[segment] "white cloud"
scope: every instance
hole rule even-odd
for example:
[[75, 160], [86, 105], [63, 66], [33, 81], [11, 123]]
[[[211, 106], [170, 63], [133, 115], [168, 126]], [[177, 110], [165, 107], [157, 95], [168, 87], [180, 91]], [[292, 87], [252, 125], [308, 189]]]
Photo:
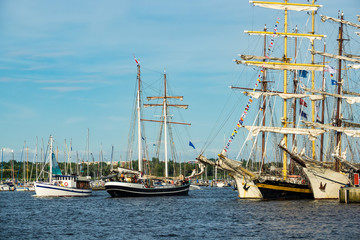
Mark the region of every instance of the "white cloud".
[[86, 91], [92, 89], [89, 87], [45, 87], [41, 88], [43, 90], [47, 90], [61, 92], [65, 92], [82, 91]]

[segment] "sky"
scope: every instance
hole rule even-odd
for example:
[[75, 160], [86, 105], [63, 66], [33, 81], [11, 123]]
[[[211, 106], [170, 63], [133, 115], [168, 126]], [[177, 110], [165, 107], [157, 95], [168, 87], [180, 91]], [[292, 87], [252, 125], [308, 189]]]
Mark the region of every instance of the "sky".
[[[185, 160], [194, 160], [202, 149], [210, 157], [215, 157], [222, 149], [247, 102], [247, 97], [230, 89], [230, 85], [253, 87], [257, 79], [232, 61], [242, 52], [249, 54], [263, 40], [255, 40], [244, 34], [243, 30], [262, 30], [264, 24], [272, 28], [277, 17], [283, 15], [279, 11], [255, 7], [244, 0], [221, 1], [217, 0], [179, 1], [160, 0], [150, 1], [141, 0], [135, 1], [100, 1], [90, 0], [82, 1], [0, 0], [0, 147], [4, 149], [4, 161], [10, 159], [12, 150], [16, 160], [20, 160], [24, 145], [29, 149], [29, 159], [33, 159], [37, 141], [39, 149], [47, 144], [50, 135], [54, 136], [58, 148], [62, 151], [72, 142], [73, 155], [77, 150], [84, 159], [89, 134], [89, 149], [97, 159], [102, 148], [105, 159], [110, 160], [111, 146], [114, 146], [114, 160], [125, 159], [135, 91], [137, 69], [134, 56], [140, 61], [144, 86], [150, 88], [142, 94], [161, 94], [155, 88], [162, 85], [164, 70], [166, 72], [171, 94], [184, 96], [183, 104], [189, 104], [189, 109], [174, 112], [173, 120], [189, 122], [191, 126], [180, 126], [176, 133], [183, 138], [180, 149]], [[360, 5], [359, 0], [346, 0], [339, 4], [338, 0], [317, 1], [324, 6], [317, 13], [337, 17], [338, 10], [344, 11], [346, 19], [355, 22]], [[291, 13], [290, 19], [301, 24], [309, 19], [307, 13]], [[150, 145], [155, 141], [155, 123], [149, 123], [146, 134]], [[188, 146], [188, 140], [196, 146], [195, 150]], [[329, 33], [336, 36], [337, 28]], [[149, 113], [149, 119], [157, 117]], [[229, 121], [218, 121], [219, 117]], [[308, 1], [299, 0], [300, 4]]]

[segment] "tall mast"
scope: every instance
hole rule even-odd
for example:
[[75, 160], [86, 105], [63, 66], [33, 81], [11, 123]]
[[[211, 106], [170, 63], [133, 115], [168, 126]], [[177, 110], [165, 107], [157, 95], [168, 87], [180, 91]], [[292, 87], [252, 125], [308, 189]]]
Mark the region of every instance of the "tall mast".
[[140, 85], [141, 81], [140, 76], [140, 64], [137, 64], [137, 76], [138, 82], [137, 101], [137, 112], [138, 120], [137, 118], [138, 130], [138, 171], [142, 172], [143, 170], [143, 164], [141, 151], [142, 147], [141, 126], [141, 110], [141, 100], [140, 96], [141, 90]]
[[49, 166], [50, 170], [49, 177], [49, 181], [51, 184], [52, 180], [52, 160], [53, 144], [53, 138], [50, 134], [50, 142], [49, 157]]
[[163, 103], [164, 121], [164, 145], [165, 163], [165, 177], [168, 177], [168, 164], [167, 147], [167, 99], [166, 82], [166, 73], [164, 69], [164, 96]]
[[[288, 100], [284, 99], [283, 112], [283, 127], [287, 128], [287, 101]], [[287, 155], [285, 151], [283, 153], [283, 175], [284, 181], [287, 177]], [[284, 59], [286, 63], [288, 62], [287, 55], [287, 35], [286, 35], [284, 37]], [[285, 35], [287, 32], [287, 25], [288, 11], [286, 8], [284, 11], [284, 31]], [[287, 71], [288, 70], [284, 69], [284, 86], [283, 86], [285, 95], [287, 92]], [[287, 134], [284, 134], [284, 137], [285, 147], [287, 147]], [[289, 0], [285, 0], [285, 4], [287, 4]]]
[[[315, 11], [312, 11], [312, 30], [311, 34], [315, 34]], [[315, 101], [312, 101], [312, 122], [315, 122]], [[311, 89], [314, 90], [315, 90], [315, 71], [311, 71], [312, 75], [312, 84]], [[315, 148], [316, 148], [315, 144], [315, 140], [313, 140], [312, 143], [312, 158], [315, 159]], [[316, 39], [311, 39], [311, 46], [313, 51], [315, 50], [314, 47], [314, 40]], [[312, 54], [312, 64], [314, 64], [315, 59], [315, 55]], [[312, 0], [312, 4], [314, 4], [315, 0]], [[314, 94], [313, 92], [312, 94]]]
[[[262, 135], [262, 157], [261, 172], [264, 172], [265, 170], [264, 166], [265, 152], [265, 132], [263, 132]], [[263, 100], [263, 104], [262, 108], [263, 114], [262, 126], [265, 126], [265, 120], [266, 102], [266, 98], [264, 95]], [[267, 90], [266, 73], [266, 69], [264, 69], [263, 78], [262, 85], [263, 83], [263, 91], [266, 92]], [[266, 35], [264, 35], [264, 57], [266, 57]], [[265, 24], [264, 31], [265, 33], [267, 29]]]
[[177, 99], [181, 100], [184, 98], [181, 96], [169, 96], [168, 97], [167, 92], [166, 74], [164, 70], [164, 96], [154, 97], [147, 97], [147, 100], [163, 99], [163, 103], [161, 104], [144, 104], [144, 107], [149, 107], [162, 106], [163, 108], [163, 120], [153, 120], [141, 119], [142, 121], [161, 122], [164, 124], [164, 142], [165, 162], [165, 177], [168, 177], [168, 165], [167, 146], [167, 124], [177, 124], [190, 125], [192, 124], [177, 122], [167, 121], [167, 108], [170, 107], [174, 107], [187, 109], [188, 105], [169, 104], [167, 103], [167, 99]]
[[[320, 162], [324, 161], [323, 160], [324, 138], [324, 134], [321, 135], [320, 152]], [[322, 110], [321, 119], [321, 123], [324, 123], [324, 119], [325, 105], [325, 100], [326, 99], [322, 100]], [[322, 80], [323, 78], [322, 87], [322, 91], [325, 91], [325, 83], [324, 70], [322, 73]], [[324, 42], [324, 53], [326, 50], [326, 42]], [[325, 56], [323, 56], [323, 64], [325, 64]]]
[[87, 176], [89, 176], [89, 129], [88, 127], [87, 142]]
[[[343, 13], [341, 13], [341, 20], [339, 30], [339, 35], [338, 42], [339, 40], [338, 49], [338, 55], [342, 57], [343, 39], [343, 23], [342, 21], [344, 20]], [[338, 59], [338, 78], [337, 82], [338, 90], [338, 94], [341, 95], [342, 93], [342, 89], [341, 72], [341, 68], [342, 64], [341, 59]], [[336, 119], [336, 125], [337, 127], [341, 127], [342, 122], [340, 117], [341, 107], [341, 98], [337, 98], [337, 102]], [[336, 143], [339, 148], [339, 153], [341, 153], [341, 132], [337, 132], [337, 141]], [[340, 164], [338, 160], [335, 160], [335, 170], [339, 172], [339, 164]]]
[[38, 137], [36, 137], [36, 151], [35, 164], [35, 168], [36, 176], [35, 178], [37, 181], [38, 177]]
[[[296, 97], [293, 101], [293, 128], [296, 128], [296, 114], [297, 104], [297, 100]], [[293, 92], [295, 93], [297, 92], [298, 82], [297, 75], [297, 71], [294, 71], [293, 81], [294, 85], [294, 89]], [[294, 63], [296, 63], [297, 59], [297, 37], [295, 37], [295, 41], [294, 58]], [[294, 160], [293, 161], [291, 157], [290, 160], [290, 170], [289, 168], [290, 174], [293, 174], [295, 165]], [[296, 135], [294, 133], [292, 136], [292, 146], [295, 146], [295, 139]], [[298, 29], [296, 25], [295, 32], [296, 33], [298, 33]]]

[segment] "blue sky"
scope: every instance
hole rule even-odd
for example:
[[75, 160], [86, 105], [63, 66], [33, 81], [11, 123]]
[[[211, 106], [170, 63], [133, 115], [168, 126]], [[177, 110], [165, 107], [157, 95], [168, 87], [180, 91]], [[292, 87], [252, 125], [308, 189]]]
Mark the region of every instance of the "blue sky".
[[[102, 145], [105, 158], [109, 159], [112, 145], [115, 149], [115, 160], [125, 157], [136, 79], [136, 66], [133, 55], [140, 59], [142, 70], [142, 79], [151, 88], [161, 84], [163, 71], [167, 71], [170, 88], [174, 94], [184, 96], [183, 104], [189, 104], [189, 109], [181, 112], [181, 119], [174, 112], [174, 120], [183, 120], [193, 124], [185, 129], [179, 128], [179, 135], [183, 135], [183, 147], [179, 148], [186, 160], [195, 158], [213, 131], [220, 133], [206, 150], [207, 155], [211, 157], [220, 152], [231, 131], [247, 102], [247, 98], [229, 89], [228, 85], [254, 86], [255, 79], [243, 72], [233, 61], [242, 52], [250, 53], [255, 41], [244, 34], [243, 30], [261, 30], [265, 24], [272, 26], [279, 11], [264, 9], [250, 5], [247, 1], [220, 1], [216, 0], [196, 1], [143, 1], [48, 1], [2, 0], [0, 4], [0, 135], [0, 147], [6, 149], [5, 160], [9, 159], [9, 150], [13, 150], [18, 160], [25, 142], [30, 151], [34, 152], [37, 136], [40, 145], [43, 138], [46, 146], [49, 135], [53, 135], [60, 150], [64, 150], [64, 139], [72, 140], [73, 150], [84, 154], [86, 147], [87, 129], [90, 129], [90, 150], [96, 158]], [[318, 13], [336, 17], [339, 6], [344, 11], [348, 20], [355, 22], [360, 5], [358, 0], [346, 0], [341, 7], [338, 0], [328, 0], [317, 3], [325, 6]], [[223, 118], [232, 108], [241, 109], [233, 114], [221, 130], [217, 127], [219, 115]], [[308, 19], [307, 13], [290, 13], [294, 22]], [[152, 124], [147, 134], [150, 142], [155, 140]], [[190, 139], [197, 148], [194, 152], [187, 144]]]

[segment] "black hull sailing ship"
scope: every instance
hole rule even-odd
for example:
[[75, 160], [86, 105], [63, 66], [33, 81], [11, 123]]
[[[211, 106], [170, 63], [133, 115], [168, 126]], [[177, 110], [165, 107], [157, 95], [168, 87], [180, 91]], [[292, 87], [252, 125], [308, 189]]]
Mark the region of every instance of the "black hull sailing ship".
[[312, 191], [309, 185], [301, 184], [290, 183], [285, 181], [273, 180], [267, 180], [263, 181], [257, 180], [254, 182], [259, 189], [262, 195], [264, 200], [291, 200], [310, 199], [314, 199]]
[[153, 187], [149, 187], [143, 184], [134, 183], [114, 182], [110, 182], [112, 183], [105, 186], [107, 192], [113, 197], [143, 197], [166, 196], [181, 196], [188, 195], [189, 188], [190, 184], [188, 183], [181, 185], [176, 186], [170, 185], [157, 186]]
[[[136, 110], [138, 134], [138, 171], [128, 169], [120, 168], [113, 170], [114, 175], [107, 177], [111, 180], [105, 184], [106, 191], [113, 197], [143, 197], [166, 196], [170, 196], [187, 195], [190, 187], [189, 178], [185, 179], [183, 175], [176, 177], [169, 178], [168, 173], [167, 144], [167, 124], [174, 123], [167, 120], [168, 112], [167, 107], [177, 107], [186, 109], [189, 105], [184, 105], [168, 104], [168, 99], [178, 99], [182, 100], [183, 96], [167, 96], [166, 89], [166, 74], [164, 74], [164, 96], [156, 97], [148, 97], [148, 100], [159, 99], [163, 99], [163, 104], [144, 104], [145, 107], [159, 106], [163, 107], [163, 113], [162, 120], [150, 120], [142, 119], [140, 115], [142, 106], [141, 102], [140, 73], [140, 63], [135, 59], [138, 71], [137, 78], [138, 89], [137, 91]], [[141, 132], [141, 121], [145, 121], [160, 122], [164, 128], [165, 177], [155, 177], [143, 174], [144, 170], [142, 141], [144, 138]], [[176, 122], [176, 124], [180, 124], [191, 125], [186, 123], [180, 123]]]

